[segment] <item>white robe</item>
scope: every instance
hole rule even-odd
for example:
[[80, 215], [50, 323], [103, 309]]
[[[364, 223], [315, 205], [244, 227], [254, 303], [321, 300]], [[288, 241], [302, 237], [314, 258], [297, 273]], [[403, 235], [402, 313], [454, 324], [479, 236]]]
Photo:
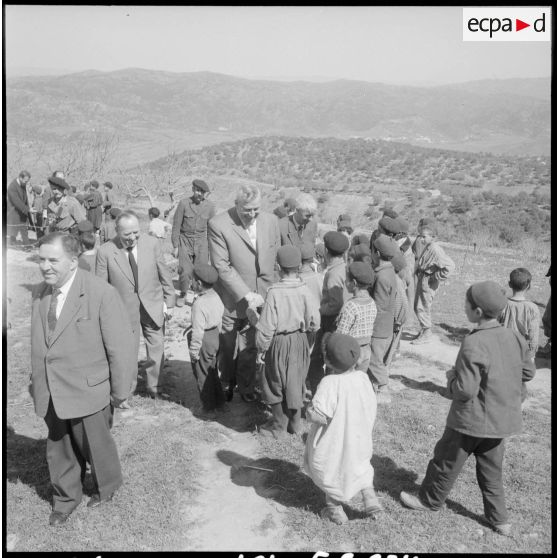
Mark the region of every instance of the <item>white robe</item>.
[[328, 426], [313, 424], [307, 439], [304, 458], [304, 468], [315, 484], [331, 498], [343, 502], [348, 502], [361, 490], [372, 486], [374, 472], [371, 462], [373, 448], [372, 435], [377, 406], [376, 397], [369, 379], [365, 372], [352, 369], [344, 373], [327, 375], [321, 381], [312, 402], [313, 408], [328, 418]]

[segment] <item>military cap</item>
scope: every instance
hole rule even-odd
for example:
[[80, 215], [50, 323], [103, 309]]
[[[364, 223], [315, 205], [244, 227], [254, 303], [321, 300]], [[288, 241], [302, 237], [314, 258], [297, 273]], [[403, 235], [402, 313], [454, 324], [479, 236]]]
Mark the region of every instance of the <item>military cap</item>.
[[386, 217], [386, 216], [392, 218], [392, 219], [396, 219], [398, 217], [398, 213], [392, 208], [384, 208], [383, 211], [383, 216]]
[[122, 210], [120, 208], [116, 208], [112, 207], [113, 208], [110, 208], [109, 212], [112, 218], [116, 219], [117, 216], [122, 213]]
[[368, 286], [372, 284], [374, 280], [374, 273], [371, 265], [365, 262], [360, 261], [356, 261], [349, 264], [348, 269], [349, 273], [359, 284], [363, 285]]
[[103, 183], [104, 186], [109, 188], [110, 189], [114, 188], [113, 187], [112, 183], [108, 181], [107, 181]]
[[349, 245], [349, 241], [346, 235], [340, 232], [336, 231], [328, 231], [324, 236], [324, 245], [332, 254], [337, 255], [341, 255], [348, 249]]
[[373, 244], [374, 248], [380, 253], [380, 257], [385, 260], [389, 260], [395, 256], [399, 251], [400, 253], [399, 247], [396, 241], [386, 235], [382, 234], [376, 238]]
[[480, 307], [487, 317], [496, 318], [505, 307], [507, 303], [507, 298], [503, 288], [493, 281], [481, 281], [470, 286], [467, 292], [467, 296], [470, 302], [476, 307]]
[[387, 232], [391, 234], [397, 234], [399, 231], [399, 224], [397, 220], [388, 216], [385, 216], [380, 219], [378, 223], [381, 227], [383, 229]]
[[407, 260], [404, 254], [400, 252], [400, 253], [397, 254], [390, 260], [393, 266], [396, 273], [398, 273], [407, 266]]
[[193, 275], [204, 283], [209, 285], [213, 285], [218, 279], [218, 273], [215, 267], [209, 264], [201, 263], [196, 263], [193, 268]]
[[408, 233], [409, 229], [409, 225], [408, 221], [401, 216], [400, 216], [395, 219], [397, 223], [398, 233]]
[[210, 191], [209, 187], [206, 183], [206, 182], [200, 179], [194, 179], [192, 183], [193, 186], [206, 193]]
[[48, 177], [48, 181], [53, 187], [65, 190], [70, 190], [70, 187], [68, 183], [62, 178], [51, 176], [53, 177]]
[[310, 243], [306, 242], [300, 246], [300, 249], [302, 262], [306, 262], [311, 261], [314, 259], [316, 252], [314, 245]]
[[277, 251], [277, 261], [279, 265], [282, 269], [296, 269], [300, 266], [301, 262], [301, 252], [299, 248], [291, 245], [286, 245], [280, 247]]
[[351, 336], [335, 332], [329, 336], [326, 344], [325, 351], [326, 357], [330, 364], [337, 370], [343, 372], [349, 370], [358, 360], [360, 356], [360, 347], [357, 340]]
[[371, 251], [368, 245], [364, 244], [358, 244], [355, 246], [353, 246], [349, 252], [349, 256], [355, 261], [363, 261], [363, 257], [371, 257]]
[[94, 227], [92, 223], [88, 220], [83, 220], [78, 223], [77, 224], [77, 228], [79, 233], [88, 232], [94, 231]]

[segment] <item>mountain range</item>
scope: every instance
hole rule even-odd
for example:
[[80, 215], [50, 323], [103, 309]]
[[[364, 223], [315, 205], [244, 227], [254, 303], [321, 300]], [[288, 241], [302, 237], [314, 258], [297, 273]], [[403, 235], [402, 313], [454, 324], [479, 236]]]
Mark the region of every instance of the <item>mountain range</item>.
[[192, 138], [204, 136], [206, 144], [238, 138], [271, 135], [344, 138], [357, 137], [383, 139], [426, 146], [475, 151], [491, 151], [510, 154], [550, 155], [551, 115], [550, 108], [551, 78], [487, 80], [432, 87], [416, 87], [347, 80], [320, 82], [284, 82], [246, 79], [208, 72], [176, 73], [132, 68], [110, 72], [88, 71], [56, 76], [30, 76], [9, 78], [5, 81], [7, 140], [39, 140], [47, 143], [64, 141], [76, 134], [94, 130], [117, 133], [124, 144], [131, 147], [142, 143], [144, 151], [152, 149], [153, 159], [162, 154], [162, 146], [171, 143], [180, 150], [192, 147]]

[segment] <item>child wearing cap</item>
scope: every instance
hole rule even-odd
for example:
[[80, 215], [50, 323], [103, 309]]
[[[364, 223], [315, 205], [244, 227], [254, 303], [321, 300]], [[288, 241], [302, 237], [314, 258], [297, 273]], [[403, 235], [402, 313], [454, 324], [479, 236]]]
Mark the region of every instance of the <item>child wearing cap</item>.
[[385, 361], [393, 336], [395, 309], [395, 300], [397, 288], [396, 275], [391, 261], [393, 257], [400, 253], [398, 245], [392, 238], [382, 234], [373, 243], [375, 259], [379, 262], [374, 269], [375, 279], [370, 291], [372, 297], [376, 303], [377, 315], [374, 325], [371, 341], [371, 356], [368, 370], [377, 394], [378, 405], [391, 402], [388, 385], [389, 379], [389, 372]]
[[[324, 236], [324, 261], [327, 267], [325, 272], [321, 296], [320, 310], [320, 317], [321, 327], [316, 337], [317, 348], [322, 348], [322, 341], [324, 334], [335, 330], [335, 322], [343, 305], [350, 296], [346, 286], [346, 266], [344, 255], [349, 247], [349, 241], [346, 235], [337, 231], [328, 231]], [[314, 393], [318, 383], [324, 375], [322, 350], [318, 350], [313, 357], [308, 376], [309, 389]]]
[[477, 326], [463, 340], [453, 368], [446, 373], [448, 395], [453, 401], [447, 418], [445, 431], [436, 445], [417, 496], [401, 491], [400, 498], [403, 504], [413, 509], [423, 511], [438, 511], [442, 506], [468, 457], [473, 453], [476, 459], [477, 480], [482, 493], [486, 518], [494, 530], [501, 534], [510, 535], [512, 530], [506, 509], [502, 476], [502, 466], [504, 454], [504, 438], [521, 432], [522, 420], [521, 408], [522, 384], [534, 378], [535, 368], [526, 343], [519, 333], [498, 323], [497, 318], [508, 302], [501, 287], [492, 280], [472, 284], [466, 292], [465, 311], [468, 320]]
[[271, 407], [272, 418], [258, 429], [263, 436], [279, 437], [285, 432], [292, 434], [300, 434], [301, 428], [300, 422], [310, 355], [307, 333], [316, 331], [320, 324], [318, 305], [307, 286], [298, 276], [298, 271], [301, 264], [301, 253], [298, 247], [286, 245], [279, 248], [277, 252], [277, 262], [280, 268], [281, 277], [280, 281], [269, 287], [261, 314], [256, 327], [256, 345], [258, 353], [258, 362], [265, 364], [264, 372], [260, 377], [262, 400]]
[[360, 349], [356, 338], [335, 332], [329, 338], [325, 347], [326, 362], [333, 373], [324, 377], [306, 411], [306, 417], [312, 424], [305, 446], [304, 469], [316, 485], [326, 494], [326, 506], [320, 512], [321, 517], [339, 524], [347, 523], [348, 519], [342, 504], [347, 503], [358, 494], [363, 497], [365, 515], [374, 516], [383, 510], [373, 488], [374, 470], [371, 464], [373, 450], [372, 437], [377, 408], [375, 395], [366, 373], [354, 367], [360, 358]]
[[210, 264], [197, 263], [193, 268], [193, 290], [198, 294], [193, 303], [191, 313], [191, 329], [187, 336], [192, 369], [197, 382], [201, 403], [200, 415], [210, 418], [214, 416], [215, 411], [227, 411], [225, 397], [219, 377], [217, 367], [217, 357], [219, 349], [219, 334], [221, 329], [224, 306], [219, 296], [212, 287], [218, 279], [217, 270]]
[[419, 236], [424, 244], [424, 248], [417, 260], [415, 273], [417, 280], [414, 304], [414, 310], [421, 328], [417, 336], [411, 343], [418, 344], [429, 342], [432, 338], [431, 328], [432, 324], [431, 311], [434, 298], [441, 283], [445, 281], [455, 268], [455, 264], [434, 239], [435, 232], [432, 224], [422, 224]]
[[539, 338], [539, 332], [540, 314], [536, 305], [525, 298], [526, 291], [530, 289], [532, 276], [530, 272], [524, 268], [518, 268], [513, 270], [510, 274], [509, 286], [512, 290], [512, 296], [508, 298], [507, 304], [499, 318], [500, 323], [506, 327], [510, 328], [521, 334], [527, 343], [529, 350], [530, 357], [534, 360], [538, 348]]
[[370, 357], [370, 343], [377, 312], [375, 303], [368, 291], [374, 280], [374, 273], [370, 265], [364, 262], [353, 262], [348, 265], [347, 272], [347, 289], [353, 295], [344, 304], [336, 322], [336, 332], [354, 337], [358, 341], [360, 348], [360, 357], [357, 363], [356, 368], [365, 372], [368, 368]]

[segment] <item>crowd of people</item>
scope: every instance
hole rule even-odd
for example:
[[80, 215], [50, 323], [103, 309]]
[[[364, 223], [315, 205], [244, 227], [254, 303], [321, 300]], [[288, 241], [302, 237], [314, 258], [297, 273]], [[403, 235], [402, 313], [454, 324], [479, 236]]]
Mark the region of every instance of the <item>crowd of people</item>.
[[[361, 493], [366, 514], [373, 516], [383, 511], [373, 486], [372, 435], [378, 405], [390, 405], [389, 366], [398, 353], [401, 334], [415, 312], [420, 328], [411, 343], [432, 343], [432, 308], [438, 291], [456, 267], [436, 239], [436, 221], [429, 217], [421, 219], [413, 239], [408, 221], [388, 207], [371, 236], [354, 233], [350, 214], [339, 215], [336, 228], [319, 237], [316, 200], [304, 192], [270, 213], [261, 210], [262, 194], [255, 185], [240, 186], [232, 208], [217, 214], [207, 183], [196, 178], [192, 184], [192, 195], [179, 201], [171, 224], [159, 218], [159, 209], [149, 208], [149, 234], [142, 233], [137, 213], [113, 207], [107, 182], [104, 198], [93, 180], [83, 206], [64, 179], [55, 174], [48, 179], [53, 194], [46, 206], [54, 231], [38, 238], [39, 265], [44, 281], [33, 292], [31, 391], [37, 413], [48, 425], [47, 456], [54, 493], [51, 525], [63, 524], [82, 499], [82, 483], [88, 462], [97, 490], [87, 505], [96, 506], [110, 500], [122, 481], [118, 455], [110, 431], [114, 408], [128, 408], [137, 386], [140, 331], [146, 345], [146, 394], [155, 399], [163, 398], [164, 330], [175, 306], [185, 305], [189, 292], [194, 292], [187, 342], [200, 399], [199, 415], [210, 419], [227, 412], [235, 391], [245, 404], [262, 403], [269, 418], [258, 429], [259, 435], [275, 439], [301, 436], [304, 417], [311, 425], [304, 452], [304, 469], [327, 498], [321, 516], [340, 524], [349, 521], [342, 505]], [[473, 452], [487, 520], [501, 535], [512, 532], [505, 505], [502, 477], [504, 438], [520, 431], [524, 384], [534, 377], [540, 315], [536, 306], [524, 296], [531, 283], [530, 271], [519, 267], [510, 273], [511, 298], [493, 280], [472, 284], [464, 294], [465, 315], [475, 328], [464, 339], [454, 367], [447, 372], [447, 390], [452, 402], [445, 431], [436, 446], [418, 495], [401, 492], [401, 503], [417, 511], [439, 511], [468, 456]], [[23, 228], [23, 215], [31, 216], [33, 204], [22, 200], [30, 175], [24, 171], [7, 189], [14, 217], [8, 226], [12, 243]], [[160, 242], [169, 232], [178, 262], [179, 290], [177, 296]], [[550, 334], [550, 303], [544, 317], [545, 333]]]

